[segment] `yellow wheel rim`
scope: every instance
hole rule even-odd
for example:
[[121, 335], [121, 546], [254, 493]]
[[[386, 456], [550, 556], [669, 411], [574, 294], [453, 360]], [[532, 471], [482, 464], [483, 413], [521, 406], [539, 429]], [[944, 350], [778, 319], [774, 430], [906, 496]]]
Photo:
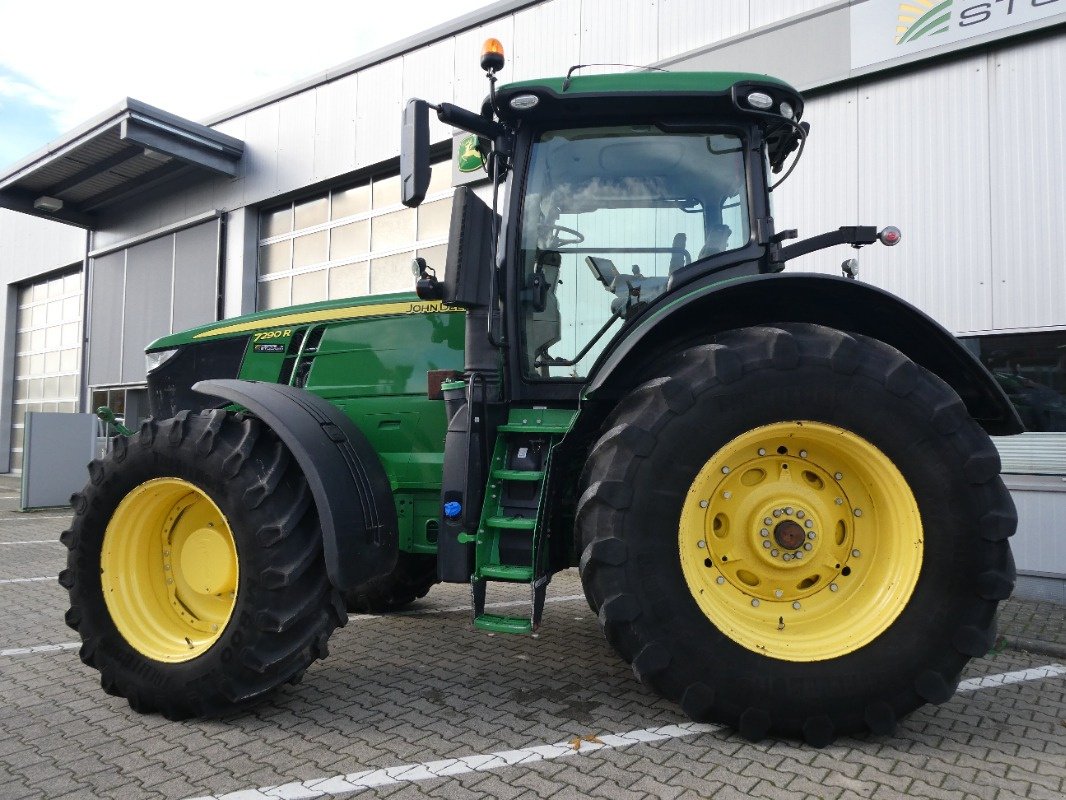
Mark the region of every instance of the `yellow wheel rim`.
[[176, 478], [160, 478], [147, 481], [130, 492], [119, 504], [105, 531], [101, 557], [101, 579], [105, 602], [115, 626], [131, 647], [152, 660], [175, 663], [191, 660], [207, 651], [221, 635], [232, 614], [236, 599], [239, 575], [236, 547], [228, 521], [209, 496], [190, 482]]
[[685, 499], [680, 520], [679, 545], [683, 575], [697, 605], [718, 629], [749, 650], [782, 660], [808, 662], [838, 657], [863, 647], [884, 632], [901, 613], [913, 593], [922, 566], [923, 532], [917, 503], [901, 472], [875, 445], [846, 430], [816, 422], [795, 421], [767, 425], [738, 436], [715, 453], [696, 476]]

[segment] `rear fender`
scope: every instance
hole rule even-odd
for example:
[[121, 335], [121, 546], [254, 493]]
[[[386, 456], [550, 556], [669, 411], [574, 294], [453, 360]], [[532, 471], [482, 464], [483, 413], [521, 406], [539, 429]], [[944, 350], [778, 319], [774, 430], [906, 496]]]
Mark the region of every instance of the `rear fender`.
[[750, 276], [701, 286], [661, 305], [610, 344], [593, 367], [584, 395], [592, 399], [618, 397], [667, 353], [708, 340], [711, 335], [730, 329], [784, 322], [814, 323], [874, 338], [893, 346], [949, 384], [960, 395], [972, 417], [991, 435], [1010, 435], [1025, 430], [1017, 413], [990, 373], [954, 336], [922, 311], [884, 290], [853, 280], [819, 274], [793, 273]]
[[320, 397], [301, 389], [279, 384], [227, 379], [200, 381], [192, 387], [196, 392], [226, 400], [247, 409], [272, 429], [292, 453], [307, 479], [319, 513], [327, 572], [330, 582], [343, 592], [393, 570], [398, 556], [398, 522], [390, 483], [375, 450], [361, 431], [340, 409]]

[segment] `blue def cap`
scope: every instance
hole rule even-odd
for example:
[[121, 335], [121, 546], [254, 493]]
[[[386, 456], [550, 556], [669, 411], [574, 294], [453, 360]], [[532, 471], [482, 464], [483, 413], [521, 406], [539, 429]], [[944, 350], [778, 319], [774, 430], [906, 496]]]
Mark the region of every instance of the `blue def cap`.
[[456, 501], [449, 501], [444, 504], [443, 508], [444, 516], [448, 518], [454, 518], [459, 516], [462, 511], [462, 506], [460, 502]]

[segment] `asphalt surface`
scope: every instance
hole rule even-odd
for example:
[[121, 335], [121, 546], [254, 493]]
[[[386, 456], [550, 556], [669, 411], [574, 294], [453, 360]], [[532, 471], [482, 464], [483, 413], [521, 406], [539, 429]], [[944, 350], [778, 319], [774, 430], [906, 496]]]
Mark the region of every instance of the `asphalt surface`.
[[[62, 623], [67, 594], [54, 581], [66, 555], [57, 538], [70, 516], [65, 510], [17, 513], [17, 483], [1, 478], [0, 500], [0, 798], [73, 797], [230, 797], [235, 800], [334, 796], [472, 798], [643, 797], [892, 798], [1066, 798], [1066, 659], [1005, 649], [970, 663], [960, 693], [945, 705], [924, 708], [907, 719], [893, 738], [845, 739], [821, 750], [790, 742], [748, 743], [725, 728], [691, 725], [678, 710], [643, 687], [603, 640], [572, 570], [553, 581], [541, 634], [536, 638], [485, 634], [471, 629], [464, 586], [438, 586], [409, 612], [387, 617], [357, 616], [331, 639], [331, 657], [311, 668], [300, 686], [287, 686], [248, 712], [218, 720], [177, 723], [133, 713], [125, 702], [100, 691], [97, 674], [78, 660], [76, 635]], [[1013, 629], [1037, 631], [1047, 640], [1064, 641], [1062, 610], [1011, 602], [1003, 616]]]

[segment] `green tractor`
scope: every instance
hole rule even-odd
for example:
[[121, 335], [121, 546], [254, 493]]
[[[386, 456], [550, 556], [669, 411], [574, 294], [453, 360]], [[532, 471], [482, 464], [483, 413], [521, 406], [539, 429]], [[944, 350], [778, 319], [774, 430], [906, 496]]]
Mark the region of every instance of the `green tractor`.
[[[1008, 543], [1017, 519], [990, 436], [1020, 432], [1022, 423], [994, 379], [946, 330], [900, 298], [845, 276], [783, 273], [788, 260], [834, 244], [895, 244], [898, 230], [851, 226], [786, 245], [797, 232], [776, 229], [769, 205], [774, 180], [807, 137], [801, 94], [779, 80], [755, 74], [650, 71], [534, 80], [495, 87], [503, 54], [490, 48], [482, 60], [491, 91], [481, 113], [411, 99], [404, 112], [401, 169], [405, 205], [418, 205], [430, 180], [428, 114], [470, 133], [490, 175], [491, 204], [466, 186], [455, 191], [446, 265], [415, 264], [417, 293], [323, 302], [225, 320], [158, 340], [148, 347], [151, 417], [89, 466], [89, 484], [76, 496], [62, 585], [70, 591], [67, 621], [82, 637], [81, 659], [100, 671], [103, 690], [127, 698], [133, 709], [178, 718], [216, 714], [250, 703], [284, 683], [298, 681], [351, 611], [383, 611], [407, 605], [439, 581], [470, 584], [476, 629], [521, 634], [538, 629], [551, 576], [575, 565], [606, 638], [643, 682], [697, 720], [727, 723], [745, 737], [794, 736], [817, 746], [859, 731], [887, 734], [915, 707], [951, 698], [965, 664], [994, 645], [996, 605], [1013, 591], [1014, 567]], [[506, 617], [485, 611], [491, 587], [528, 586], [529, 613]]]

